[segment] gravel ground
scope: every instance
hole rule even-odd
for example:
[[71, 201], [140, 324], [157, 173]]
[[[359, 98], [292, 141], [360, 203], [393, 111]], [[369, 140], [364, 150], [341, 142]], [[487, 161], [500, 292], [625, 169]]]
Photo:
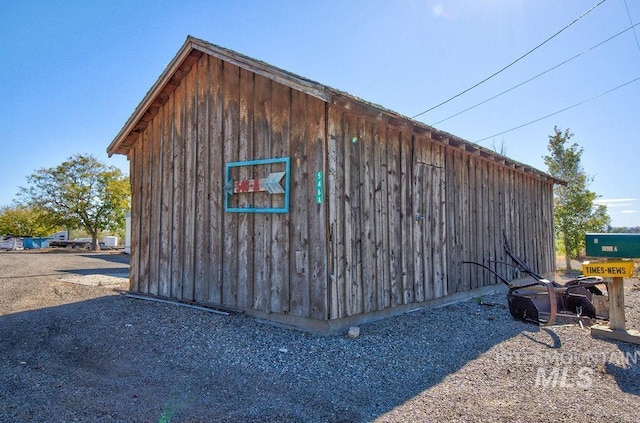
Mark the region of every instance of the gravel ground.
[[[324, 337], [262, 323], [243, 315], [224, 316], [183, 307], [128, 298], [113, 289], [126, 287], [127, 256], [110, 254], [0, 252], [0, 408], [0, 422], [46, 421], [61, 422], [81, 421], [168, 422], [214, 421], [391, 422], [424, 421], [556, 421], [631, 422], [640, 420], [640, 346], [591, 338], [589, 331], [575, 324], [541, 328], [512, 320], [502, 294], [435, 309], [427, 309], [361, 326], [361, 335], [353, 340], [345, 336]], [[626, 280], [627, 328], [640, 329], [640, 284], [637, 279]]]

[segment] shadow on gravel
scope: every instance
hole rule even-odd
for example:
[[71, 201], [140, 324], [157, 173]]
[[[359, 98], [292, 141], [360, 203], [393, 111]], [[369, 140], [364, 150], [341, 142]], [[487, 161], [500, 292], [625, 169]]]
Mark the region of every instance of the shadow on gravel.
[[121, 267], [122, 268], [112, 267], [106, 268], [98, 268], [76, 269], [68, 269], [60, 270], [61, 273], [67, 273], [80, 275], [84, 276], [91, 275], [100, 275], [111, 276], [118, 275], [116, 276], [128, 275], [129, 271], [129, 268]]
[[108, 254], [100, 253], [96, 253], [92, 254], [83, 254], [80, 256], [93, 259], [100, 259], [108, 262], [125, 264], [129, 265], [130, 261], [130, 255], [122, 253], [118, 254], [114, 254], [106, 253]]
[[638, 380], [637, 374], [633, 374], [628, 370], [633, 366], [640, 366], [640, 346], [612, 340], [605, 340], [619, 347], [619, 352], [612, 354], [608, 361], [604, 366], [604, 370], [607, 374], [612, 376], [622, 391], [628, 393], [640, 396], [640, 380]]
[[[60, 269], [59, 272], [64, 273], [75, 274], [83, 276], [95, 275], [116, 276], [128, 275], [129, 271], [129, 256], [124, 254], [114, 254], [95, 253], [91, 254], [83, 254], [78, 256], [80, 257], [92, 260], [87, 263], [88, 267], [77, 269]], [[106, 261], [108, 267], [95, 267], [96, 259]], [[122, 264], [122, 266], [116, 266], [110, 265], [111, 263], [116, 264]]]
[[560, 337], [552, 330], [548, 328], [542, 328], [541, 330], [547, 333], [550, 337], [552, 341], [551, 343], [547, 343], [543, 341], [539, 341], [532, 336], [528, 334], [524, 333], [522, 335], [531, 341], [538, 344], [543, 345], [550, 349], [558, 349], [562, 347], [562, 343]]
[[[349, 422], [372, 421], [442, 382], [447, 378], [497, 345], [524, 332], [537, 333], [537, 327], [514, 321], [503, 306], [489, 310], [490, 317], [473, 302], [420, 311], [363, 326], [359, 338], [324, 337], [259, 323], [243, 315], [222, 316], [186, 308], [112, 295], [82, 302], [8, 315], [0, 317], [0, 380], [6, 381], [0, 388], [0, 421], [174, 421], [298, 421]], [[637, 394], [637, 384], [624, 369], [611, 369], [621, 389]], [[558, 336], [550, 330], [550, 348]], [[425, 403], [425, 407], [442, 406]]]

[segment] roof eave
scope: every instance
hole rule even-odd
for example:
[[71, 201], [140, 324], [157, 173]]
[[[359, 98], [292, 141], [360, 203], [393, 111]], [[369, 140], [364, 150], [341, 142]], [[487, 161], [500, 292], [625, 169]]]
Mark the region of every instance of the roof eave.
[[203, 54], [207, 54], [260, 75], [328, 102], [331, 98], [331, 92], [324, 86], [318, 83], [298, 76], [260, 61], [212, 44], [192, 36], [188, 36], [185, 42], [168, 66], [148, 92], [118, 134], [107, 148], [107, 152], [110, 158], [114, 154], [126, 154], [137, 138], [137, 134], [143, 130], [160, 107], [168, 99], [169, 95], [179, 84], [193, 65]]

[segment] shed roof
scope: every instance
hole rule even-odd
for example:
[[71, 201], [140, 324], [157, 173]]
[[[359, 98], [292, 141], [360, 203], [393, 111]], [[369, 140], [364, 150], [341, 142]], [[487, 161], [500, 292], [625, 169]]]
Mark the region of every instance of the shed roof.
[[511, 159], [486, 148], [402, 115], [376, 104], [371, 103], [342, 91], [327, 86], [225, 48], [210, 43], [189, 35], [184, 44], [148, 92], [107, 149], [108, 155], [119, 154], [127, 154], [138, 137], [190, 70], [203, 54], [207, 54], [322, 100], [326, 102], [386, 121], [397, 126], [411, 127], [414, 132], [429, 135], [432, 139], [479, 156], [501, 165], [534, 175], [539, 178], [564, 185], [565, 182], [530, 166]]

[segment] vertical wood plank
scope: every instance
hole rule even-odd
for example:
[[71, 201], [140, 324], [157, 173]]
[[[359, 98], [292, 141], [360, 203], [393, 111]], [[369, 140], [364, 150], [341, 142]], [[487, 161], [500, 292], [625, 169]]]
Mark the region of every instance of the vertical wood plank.
[[460, 265], [460, 257], [463, 257], [466, 251], [464, 243], [466, 242], [465, 210], [466, 207], [464, 190], [466, 189], [465, 180], [465, 168], [464, 157], [462, 153], [456, 150], [454, 154], [455, 160], [455, 173], [456, 177], [455, 184], [455, 220], [454, 228], [458, 228], [455, 233], [454, 248], [454, 253], [450, 258], [451, 265], [457, 270], [458, 276], [455, 281], [454, 289], [450, 292], [457, 292], [468, 289], [468, 281], [466, 277], [465, 269]]
[[[496, 169], [497, 186], [497, 197], [496, 204], [498, 208], [497, 214], [499, 223], [499, 231], [496, 235], [496, 248], [497, 256], [496, 260], [503, 263], [506, 261], [504, 250], [502, 247], [503, 236], [506, 232], [506, 227], [505, 222], [506, 218], [505, 207], [505, 169], [501, 166]], [[508, 272], [506, 266], [502, 265], [497, 265], [497, 270], [499, 275], [508, 280]]]
[[[493, 249], [494, 218], [493, 211], [493, 188], [491, 184], [491, 177], [492, 166], [487, 162], [483, 161], [483, 204], [483, 212], [486, 223], [482, 228], [483, 234], [483, 240], [484, 252], [483, 256], [485, 261], [494, 260]], [[489, 285], [494, 283], [493, 276], [488, 272], [484, 270], [482, 280], [484, 285]]]
[[358, 137], [358, 141], [352, 144], [350, 162], [352, 166], [351, 171], [352, 193], [353, 191], [352, 206], [352, 223], [354, 224], [353, 233], [355, 237], [352, 244], [354, 276], [354, 283], [352, 287], [354, 310], [354, 314], [361, 314], [364, 310], [364, 300], [363, 289], [364, 281], [362, 275], [362, 229], [363, 211], [362, 200], [363, 196], [362, 189], [362, 177], [361, 173], [362, 165], [363, 128], [364, 128], [362, 116], [350, 115], [353, 123], [354, 134]]
[[[496, 261], [501, 261], [501, 252], [500, 250], [502, 234], [500, 219], [500, 210], [499, 199], [500, 193], [499, 166], [489, 166], [492, 169], [490, 183], [492, 187], [492, 207], [493, 225], [491, 233], [492, 245], [492, 259]], [[498, 270], [500, 269], [499, 265], [495, 264], [491, 267]], [[494, 283], [500, 284], [499, 280], [494, 278]]]
[[[482, 227], [487, 224], [484, 215], [486, 205], [482, 202], [484, 188], [482, 184], [482, 161], [476, 156], [471, 156], [472, 166], [475, 182], [475, 189], [473, 194], [475, 197], [473, 201], [473, 211], [474, 209], [473, 219], [470, 223], [474, 231], [475, 245], [473, 246], [474, 254], [471, 254], [471, 257], [475, 257], [477, 261], [484, 262], [484, 251]], [[483, 272], [476, 269], [469, 268], [476, 287], [483, 287]]]
[[448, 255], [448, 250], [446, 247], [446, 243], [449, 236], [449, 230], [448, 221], [450, 216], [447, 212], [448, 207], [446, 194], [448, 179], [447, 181], [448, 176], [446, 172], [446, 163], [445, 148], [441, 146], [440, 149], [440, 159], [438, 164], [439, 166], [441, 177], [439, 178], [440, 182], [440, 201], [439, 205], [440, 215], [440, 232], [441, 254], [441, 265], [442, 273], [441, 277], [442, 281], [442, 295], [448, 295], [448, 280], [449, 278], [448, 265], [450, 258]]
[[343, 130], [343, 114], [333, 107], [329, 107], [327, 120], [329, 171], [328, 179], [329, 189], [329, 205], [332, 254], [332, 267], [330, 301], [330, 318], [335, 319], [346, 315], [345, 309], [346, 303], [345, 299], [346, 293], [345, 283], [346, 271], [345, 221], [344, 216], [345, 203], [344, 176], [344, 150], [345, 138]]
[[[504, 184], [504, 193], [503, 197], [504, 203], [503, 205], [504, 209], [504, 226], [506, 238], [511, 245], [514, 241], [513, 236], [512, 212], [513, 194], [512, 192], [513, 188], [511, 174], [511, 169], [505, 167], [503, 174]], [[515, 272], [505, 266], [505, 270], [509, 277], [507, 280], [512, 280], [515, 276]]]
[[143, 195], [142, 182], [143, 156], [142, 143], [139, 136], [130, 153], [130, 168], [132, 197], [131, 210], [131, 247], [130, 270], [130, 290], [133, 292], [142, 292], [140, 288], [140, 268], [141, 234], [142, 204], [142, 197]]
[[210, 225], [209, 234], [210, 252], [208, 297], [208, 301], [214, 304], [222, 304], [222, 292], [223, 240], [224, 228], [223, 224], [224, 208], [224, 200], [223, 183], [225, 175], [223, 140], [223, 81], [222, 62], [218, 59], [210, 57], [208, 67], [208, 98], [209, 108], [208, 141], [209, 145], [208, 170], [210, 183], [208, 196], [209, 206], [209, 219]]
[[[523, 210], [523, 220], [525, 224], [523, 234], [523, 242], [526, 246], [527, 250], [527, 256], [534, 267], [536, 265], [535, 244], [532, 238], [531, 240], [533, 234], [532, 227], [531, 211], [532, 205], [530, 178], [528, 175], [523, 175]], [[537, 270], [537, 267], [533, 268]]]
[[[223, 66], [223, 135], [224, 163], [238, 162], [239, 124], [239, 67], [225, 62]], [[237, 213], [225, 213], [223, 219], [224, 232], [223, 239], [222, 297], [223, 304], [230, 306], [237, 306], [238, 235], [238, 221], [239, 217]]]
[[[489, 163], [488, 167], [490, 172], [489, 171], [490, 199], [490, 203], [491, 227], [489, 235], [490, 237], [490, 258], [495, 261], [499, 260], [498, 241], [501, 236], [499, 221], [498, 196], [499, 192], [499, 183], [497, 179], [497, 166]], [[491, 274], [492, 282], [496, 284], [500, 282]], [[494, 269], [498, 267], [494, 262], [490, 267]]]
[[376, 201], [376, 207], [377, 211], [376, 220], [377, 265], [378, 271], [377, 279], [379, 279], [378, 288], [380, 292], [379, 301], [379, 305], [380, 309], [389, 307], [391, 303], [390, 268], [389, 220], [390, 207], [388, 185], [389, 171], [388, 145], [390, 135], [389, 133], [390, 129], [385, 126], [379, 126], [379, 141], [375, 146], [375, 158], [376, 188], [379, 195]]
[[554, 205], [553, 198], [553, 183], [545, 183], [545, 205], [544, 209], [546, 212], [546, 218], [544, 223], [546, 238], [551, 240], [551, 242], [547, 244], [547, 252], [548, 257], [547, 261], [548, 271], [554, 271], [556, 267], [555, 248], [555, 235], [553, 217], [553, 209]]
[[[446, 234], [444, 247], [446, 250], [446, 255], [451, 258], [455, 251], [455, 238], [456, 234], [455, 227], [455, 217], [456, 197], [455, 184], [456, 182], [454, 168], [455, 170], [455, 163], [453, 159], [453, 152], [450, 148], [445, 147], [443, 152], [444, 156], [444, 166], [445, 200], [446, 204], [445, 213]], [[454, 273], [451, 262], [452, 260], [445, 262], [447, 264], [446, 273], [447, 271], [446, 288], [447, 292], [454, 293], [455, 281], [458, 273]]]
[[344, 163], [344, 180], [343, 184], [344, 196], [344, 213], [343, 217], [344, 225], [344, 237], [345, 249], [344, 253], [345, 261], [344, 275], [345, 291], [345, 315], [348, 316], [355, 314], [353, 304], [354, 300], [353, 296], [355, 272], [354, 269], [354, 247], [353, 249], [354, 237], [353, 230], [355, 226], [352, 212], [353, 208], [353, 200], [354, 194], [352, 184], [352, 165], [351, 158], [352, 140], [355, 135], [355, 129], [353, 129], [351, 120], [347, 114], [345, 114], [342, 121], [344, 138], [342, 143]]
[[311, 203], [309, 181], [315, 178], [309, 168], [309, 161], [308, 148], [313, 143], [311, 131], [307, 132], [307, 119], [313, 119], [311, 110], [307, 118], [307, 95], [294, 89], [292, 92], [291, 111], [290, 144], [291, 150], [291, 198], [290, 210], [292, 231], [290, 233], [289, 248], [289, 261], [294, 264], [297, 257], [301, 255], [301, 269], [292, 269], [290, 273], [290, 290], [289, 309], [293, 315], [305, 317], [310, 316], [310, 300], [311, 288], [309, 282], [311, 269], [309, 267], [310, 259], [309, 226], [322, 224], [308, 220], [308, 209], [314, 206]]
[[195, 87], [196, 75], [196, 67], [193, 67], [182, 82], [185, 86], [185, 168], [184, 183], [183, 187], [185, 195], [184, 200], [184, 230], [185, 234], [184, 243], [183, 293], [182, 298], [188, 300], [194, 300], [195, 260], [195, 235], [196, 187], [196, 103], [196, 91]]
[[513, 238], [512, 245], [516, 255], [524, 258], [522, 251], [522, 245], [520, 241], [520, 233], [521, 229], [520, 222], [520, 216], [521, 206], [519, 186], [519, 173], [515, 170], [511, 171], [512, 193], [512, 202], [511, 206], [512, 218], [512, 230]]
[[517, 213], [517, 207], [516, 184], [516, 177], [515, 173], [513, 169], [509, 169], [509, 180], [508, 199], [509, 221], [509, 230], [510, 238], [509, 242], [512, 244], [513, 250], [516, 254], [520, 255], [519, 250], [517, 220], [518, 222]]
[[195, 235], [194, 299], [198, 302], [203, 302], [208, 300], [210, 266], [211, 248], [209, 239], [210, 223], [209, 203], [208, 199], [210, 175], [209, 162], [209, 109], [208, 94], [209, 74], [208, 55], [203, 55], [197, 63], [195, 87], [196, 93], [195, 107], [196, 135], [195, 162]]
[[445, 223], [446, 216], [444, 210], [444, 165], [443, 148], [439, 145], [433, 145], [433, 190], [433, 271], [434, 297], [438, 298], [446, 295], [446, 279], [444, 270], [446, 266], [446, 254]]
[[403, 304], [414, 303], [413, 289], [414, 273], [413, 258], [414, 254], [413, 241], [413, 232], [412, 197], [413, 163], [412, 144], [413, 134], [409, 133], [404, 133], [401, 142], [401, 150], [400, 154], [401, 172], [401, 185], [400, 189], [401, 195], [401, 219], [403, 252], [402, 255], [402, 272]]
[[[271, 219], [269, 214], [257, 214], [254, 218], [254, 285], [253, 300], [254, 308], [265, 311], [269, 311], [270, 301], [270, 288], [269, 281], [271, 277], [270, 265], [271, 243]], [[270, 129], [271, 111], [271, 81], [259, 75], [254, 76], [254, 113], [253, 138], [254, 158], [261, 159], [269, 157], [271, 150], [271, 133]]]
[[[289, 312], [289, 294], [290, 290], [289, 281], [290, 268], [289, 263], [289, 213], [273, 214], [271, 221], [272, 226], [271, 231], [271, 290], [270, 294], [271, 310], [275, 312]], [[271, 117], [271, 157], [286, 157], [290, 155], [289, 142], [291, 89], [280, 84], [274, 82], [271, 93], [273, 106]], [[285, 197], [281, 195], [270, 199], [274, 201], [282, 202]]]
[[543, 259], [544, 256], [542, 252], [542, 231], [540, 225], [540, 218], [542, 213], [541, 206], [540, 186], [537, 180], [530, 177], [530, 187], [531, 191], [530, 194], [532, 203], [529, 210], [532, 227], [531, 228], [532, 231], [530, 235], [533, 239], [535, 249], [534, 253], [536, 260], [537, 267], [535, 268], [541, 270], [544, 268]]
[[523, 192], [522, 199], [522, 221], [523, 225], [522, 240], [526, 252], [527, 262], [535, 269], [537, 269], [536, 265], [535, 248], [534, 240], [532, 238], [532, 227], [531, 214], [530, 214], [532, 205], [531, 201], [530, 178], [526, 175], [522, 175], [522, 188]]
[[[484, 247], [483, 227], [487, 225], [484, 216], [486, 210], [486, 206], [483, 202], [483, 193], [484, 189], [482, 176], [483, 168], [483, 162], [476, 156], [470, 156], [474, 181], [473, 203], [472, 207], [473, 213], [470, 224], [474, 233], [475, 245], [472, 246], [474, 252], [469, 257], [475, 257], [476, 261], [483, 263], [485, 250]], [[483, 271], [470, 268], [471, 273], [474, 283], [475, 288], [483, 286]]]
[[326, 182], [327, 158], [325, 143], [327, 134], [325, 102], [307, 95], [306, 104], [307, 115], [305, 120], [307, 127], [305, 131], [310, 141], [308, 149], [310, 153], [307, 158], [309, 171], [307, 204], [309, 235], [310, 242], [308, 263], [310, 267], [310, 304], [311, 308], [310, 317], [324, 320], [329, 317], [328, 288], [328, 275], [327, 262], [329, 258], [327, 247], [330, 241], [327, 233], [327, 206], [325, 202], [326, 194], [321, 204], [315, 203], [313, 198], [315, 191], [315, 172], [322, 171]]
[[510, 236], [509, 241], [513, 248], [514, 254], [520, 255], [518, 239], [517, 216], [517, 198], [515, 190], [516, 190], [516, 178], [515, 171], [509, 168], [509, 189], [508, 193], [509, 221], [509, 232]]
[[151, 165], [151, 149], [149, 131], [149, 127], [143, 131], [142, 140], [142, 156], [143, 156], [141, 173], [142, 181], [142, 204], [140, 224], [140, 262], [139, 285], [140, 292], [149, 293], [149, 232], [150, 224], [151, 198], [151, 192], [152, 176], [150, 171]]
[[[493, 197], [493, 188], [491, 184], [491, 175], [492, 167], [490, 163], [482, 160], [483, 172], [482, 176], [483, 184], [483, 200], [484, 204], [483, 209], [484, 220], [486, 221], [486, 225], [482, 228], [483, 234], [483, 244], [484, 248], [483, 253], [484, 260], [494, 260], [493, 255], [493, 238], [492, 234], [493, 228], [493, 217], [492, 213]], [[481, 281], [483, 285], [489, 285], [494, 283], [494, 277], [488, 272], [483, 270]]]
[[[253, 213], [239, 213], [238, 218], [238, 233], [237, 306], [249, 309], [253, 304], [253, 277], [254, 263], [252, 239], [254, 219]], [[240, 111], [239, 148], [238, 159], [242, 161], [253, 160], [253, 126], [254, 86], [254, 73], [240, 68], [240, 98], [239, 103]], [[239, 171], [239, 179], [244, 180], [252, 178], [247, 168], [241, 167]]]
[[173, 222], [172, 232], [173, 246], [171, 257], [172, 264], [171, 293], [172, 298], [183, 299], [182, 290], [183, 282], [185, 233], [184, 230], [184, 183], [185, 179], [184, 170], [184, 147], [185, 143], [184, 134], [184, 116], [185, 84], [180, 84], [175, 91], [174, 110], [172, 134], [173, 144], [173, 157], [174, 177], [173, 181], [174, 203], [172, 220]]
[[[500, 166], [496, 168], [496, 202], [498, 223], [497, 224], [498, 231], [496, 234], [495, 246], [496, 254], [496, 261], [505, 262], [505, 254], [503, 246], [503, 235], [506, 231], [505, 226], [504, 186], [504, 168]], [[504, 265], [497, 265], [498, 272], [505, 280], [508, 274]]]
[[401, 152], [402, 133], [395, 129], [389, 128], [387, 134], [387, 190], [389, 198], [388, 217], [388, 246], [389, 268], [390, 304], [385, 306], [395, 307], [403, 303], [402, 270], [402, 248], [403, 244], [402, 237], [402, 210], [401, 205], [402, 201], [401, 182], [402, 175], [400, 166]]
[[413, 205], [412, 209], [413, 225], [414, 270], [415, 274], [414, 283], [414, 297], [416, 302], [421, 302], [425, 300], [424, 290], [425, 278], [423, 237], [426, 223], [424, 217], [425, 211], [423, 201], [424, 194], [422, 181], [424, 177], [423, 173], [423, 147], [424, 139], [414, 136], [413, 139], [413, 179], [412, 183], [413, 187]]
[[528, 263], [534, 264], [533, 258], [531, 253], [532, 247], [531, 243], [528, 241], [527, 236], [530, 227], [530, 223], [527, 219], [530, 208], [529, 197], [529, 192], [527, 192], [528, 178], [524, 175], [520, 174], [521, 203], [520, 209], [521, 235], [521, 242], [523, 246], [523, 250], [525, 259]]
[[161, 189], [162, 193], [161, 198], [160, 231], [161, 235], [160, 244], [159, 271], [159, 278], [158, 295], [165, 297], [169, 297], [171, 293], [171, 252], [173, 248], [172, 228], [173, 226], [173, 177], [173, 154], [172, 123], [173, 95], [169, 99], [162, 107], [161, 112], [163, 122], [162, 129], [162, 138], [161, 147], [162, 155], [161, 166], [162, 170], [161, 175]]
[[445, 283], [445, 292], [452, 293], [454, 274], [451, 268], [451, 259], [453, 250], [454, 236], [453, 226], [454, 218], [455, 197], [454, 192], [454, 176], [452, 170], [453, 166], [451, 149], [447, 147], [442, 147], [443, 163], [443, 197], [442, 199], [445, 204], [443, 211], [445, 230], [443, 235], [444, 245], [443, 243], [444, 255], [449, 259], [442, 262], [445, 264], [444, 271], [446, 274]]
[[553, 241], [548, 244], [549, 264], [549, 271], [555, 271], [556, 267], [555, 246], [555, 233], [554, 224], [553, 209], [554, 205], [553, 192], [553, 183], [549, 182], [546, 187], [546, 203], [547, 217], [546, 222], [548, 237], [547, 239], [551, 239]]
[[549, 240], [546, 236], [543, 224], [546, 215], [544, 191], [544, 182], [541, 180], [536, 180], [535, 186], [536, 192], [536, 203], [539, 211], [533, 214], [536, 218], [536, 223], [539, 239], [538, 246], [540, 257], [540, 270], [546, 273], [548, 268], [546, 261], [547, 257], [545, 243], [549, 242]]
[[160, 115], [156, 115], [149, 125], [151, 129], [149, 137], [150, 147], [149, 153], [151, 157], [150, 162], [149, 176], [151, 179], [151, 189], [149, 193], [150, 198], [149, 233], [149, 257], [148, 261], [149, 271], [149, 282], [148, 290], [149, 294], [158, 295], [159, 260], [160, 226], [161, 196], [161, 154], [160, 144], [161, 140], [160, 121]]
[[423, 243], [422, 245], [424, 265], [423, 263], [424, 275], [424, 300], [433, 299], [434, 295], [433, 262], [433, 244], [432, 246], [434, 224], [433, 215], [433, 159], [432, 144], [429, 140], [425, 139], [422, 143], [421, 182], [423, 193], [422, 203], [423, 215]]
[[[378, 186], [380, 182], [380, 159], [381, 141], [379, 137], [374, 137], [374, 131], [371, 123], [360, 121], [359, 135], [361, 135], [358, 141], [360, 148], [360, 177], [362, 181], [360, 219], [361, 225], [358, 230], [362, 235], [362, 291], [364, 312], [366, 313], [376, 310], [381, 299], [378, 294], [383, 295], [384, 268], [384, 247], [382, 241], [382, 200]], [[374, 189], [376, 193], [376, 198], [374, 202]]]
[[554, 237], [550, 237], [547, 231], [546, 225], [547, 209], [546, 184], [544, 181], [540, 181], [539, 183], [540, 195], [540, 218], [539, 223], [541, 242], [540, 246], [543, 257], [542, 264], [544, 267], [544, 272], [549, 272], [551, 268], [549, 259], [547, 243], [548, 245], [553, 238]]
[[516, 250], [518, 255], [522, 257], [527, 261], [526, 254], [526, 248], [522, 240], [522, 235], [524, 230], [523, 225], [523, 212], [522, 189], [522, 178], [520, 173], [516, 171], [517, 172], [513, 172], [514, 176], [514, 194], [516, 199], [515, 203], [514, 212], [515, 215], [514, 228], [516, 235]]
[[471, 256], [471, 252], [475, 249], [475, 238], [471, 224], [473, 217], [472, 203], [471, 199], [473, 195], [474, 181], [472, 171], [471, 156], [462, 152], [463, 167], [462, 194], [463, 194], [462, 205], [462, 230], [464, 234], [463, 243], [463, 250], [461, 255], [455, 259], [462, 268], [463, 278], [463, 285], [459, 291], [464, 291], [475, 288], [474, 283], [472, 280], [471, 270], [469, 266], [463, 266], [461, 261]]

